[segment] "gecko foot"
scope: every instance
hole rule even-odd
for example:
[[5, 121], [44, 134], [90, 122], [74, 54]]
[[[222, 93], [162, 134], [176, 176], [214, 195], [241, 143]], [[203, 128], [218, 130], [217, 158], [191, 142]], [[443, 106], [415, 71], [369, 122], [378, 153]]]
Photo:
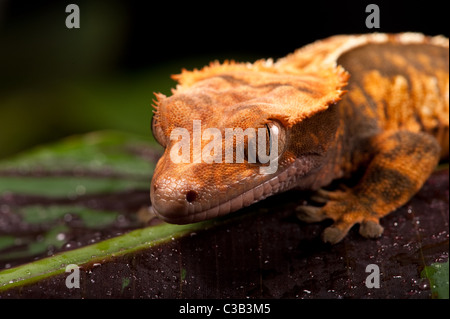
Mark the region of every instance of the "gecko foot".
[[366, 238], [376, 238], [382, 235], [383, 228], [379, 223], [379, 218], [375, 217], [373, 213], [360, 203], [359, 199], [349, 189], [345, 191], [330, 191], [320, 190], [310, 198], [317, 203], [326, 203], [323, 207], [307, 206], [298, 206], [296, 209], [297, 217], [301, 220], [307, 222], [318, 222], [327, 219], [331, 219], [335, 222], [331, 226], [325, 229], [322, 235], [323, 241], [333, 244], [340, 242], [347, 234], [350, 229], [356, 224], [360, 224], [359, 233]]

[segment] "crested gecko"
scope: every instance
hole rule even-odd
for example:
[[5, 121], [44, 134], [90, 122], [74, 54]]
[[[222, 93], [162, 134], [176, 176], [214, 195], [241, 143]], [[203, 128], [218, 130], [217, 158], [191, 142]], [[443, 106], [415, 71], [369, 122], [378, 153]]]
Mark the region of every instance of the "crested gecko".
[[[419, 190], [441, 159], [449, 158], [449, 40], [442, 36], [429, 37], [418, 33], [384, 34], [375, 33], [358, 35], [338, 35], [312, 43], [276, 61], [269, 59], [252, 63], [214, 62], [200, 70], [184, 71], [172, 77], [179, 82], [170, 97], [156, 92], [152, 129], [155, 139], [166, 149], [155, 168], [150, 191], [153, 212], [165, 221], [173, 223], [190, 223], [231, 213], [267, 197], [293, 188], [315, 191], [314, 198], [324, 206], [300, 205], [296, 210], [298, 218], [307, 222], [317, 222], [331, 218], [334, 223], [323, 231], [322, 240], [333, 244], [341, 241], [355, 224], [359, 224], [359, 234], [372, 239], [381, 236], [383, 230], [380, 219], [404, 204]], [[210, 163], [198, 162], [175, 163], [169, 155], [177, 140], [170, 133], [179, 126], [192, 134], [194, 120], [201, 120], [203, 130], [210, 127], [221, 129], [233, 127], [266, 129], [268, 135], [277, 136], [278, 146], [277, 155], [278, 167], [274, 173], [262, 174], [259, 169], [264, 164], [247, 161]], [[355, 185], [332, 191], [324, 188], [334, 180], [342, 180], [358, 175]], [[203, 146], [209, 141], [201, 140]]]

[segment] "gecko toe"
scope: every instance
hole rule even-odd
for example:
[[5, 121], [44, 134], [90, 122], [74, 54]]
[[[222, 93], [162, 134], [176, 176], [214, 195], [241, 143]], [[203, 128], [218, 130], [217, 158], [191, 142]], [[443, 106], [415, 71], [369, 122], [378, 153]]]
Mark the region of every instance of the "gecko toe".
[[359, 232], [363, 237], [370, 238], [377, 238], [381, 236], [384, 230], [384, 228], [380, 225], [378, 221], [368, 220], [369, 221], [365, 221], [360, 224]]
[[335, 244], [339, 242], [347, 235], [348, 231], [347, 227], [343, 228], [342, 228], [337, 225], [333, 225], [329, 227], [328, 227], [324, 230], [322, 234], [322, 238], [323, 242], [333, 244]]
[[310, 223], [316, 222], [319, 222], [327, 218], [327, 217], [323, 212], [321, 207], [308, 206], [302, 205], [304, 206], [300, 206], [296, 207], [296, 213], [299, 220]]
[[320, 188], [320, 189], [315, 192], [315, 193], [311, 195], [310, 199], [315, 202], [321, 204], [326, 204], [328, 201], [333, 200], [339, 200], [345, 197], [346, 196], [345, 192], [340, 190], [330, 191]]

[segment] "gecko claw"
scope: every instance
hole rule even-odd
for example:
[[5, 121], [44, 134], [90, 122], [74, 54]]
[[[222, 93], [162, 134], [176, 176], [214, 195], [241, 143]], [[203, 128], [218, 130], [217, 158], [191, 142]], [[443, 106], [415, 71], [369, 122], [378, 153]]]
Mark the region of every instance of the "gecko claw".
[[325, 204], [327, 203], [329, 199], [321, 196], [316, 193], [316, 194], [311, 195], [309, 199], [314, 202], [318, 204]]

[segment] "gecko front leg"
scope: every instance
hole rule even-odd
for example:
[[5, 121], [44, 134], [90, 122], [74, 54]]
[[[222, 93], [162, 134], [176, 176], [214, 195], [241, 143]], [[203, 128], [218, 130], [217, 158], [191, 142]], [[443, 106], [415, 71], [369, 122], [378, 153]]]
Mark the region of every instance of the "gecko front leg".
[[328, 200], [323, 207], [299, 206], [297, 210], [297, 215], [302, 221], [313, 222], [329, 219], [334, 221], [333, 225], [325, 229], [322, 235], [323, 240], [333, 244], [342, 240], [353, 225], [360, 224], [359, 232], [362, 236], [372, 238], [382, 235], [383, 229], [379, 223], [379, 219], [405, 204], [421, 187], [438, 163], [440, 154], [440, 147], [437, 141], [431, 136], [425, 133], [418, 133], [402, 130], [388, 131], [372, 138], [369, 142], [374, 151], [373, 157], [360, 181], [355, 187], [333, 192], [320, 191], [316, 196]]

